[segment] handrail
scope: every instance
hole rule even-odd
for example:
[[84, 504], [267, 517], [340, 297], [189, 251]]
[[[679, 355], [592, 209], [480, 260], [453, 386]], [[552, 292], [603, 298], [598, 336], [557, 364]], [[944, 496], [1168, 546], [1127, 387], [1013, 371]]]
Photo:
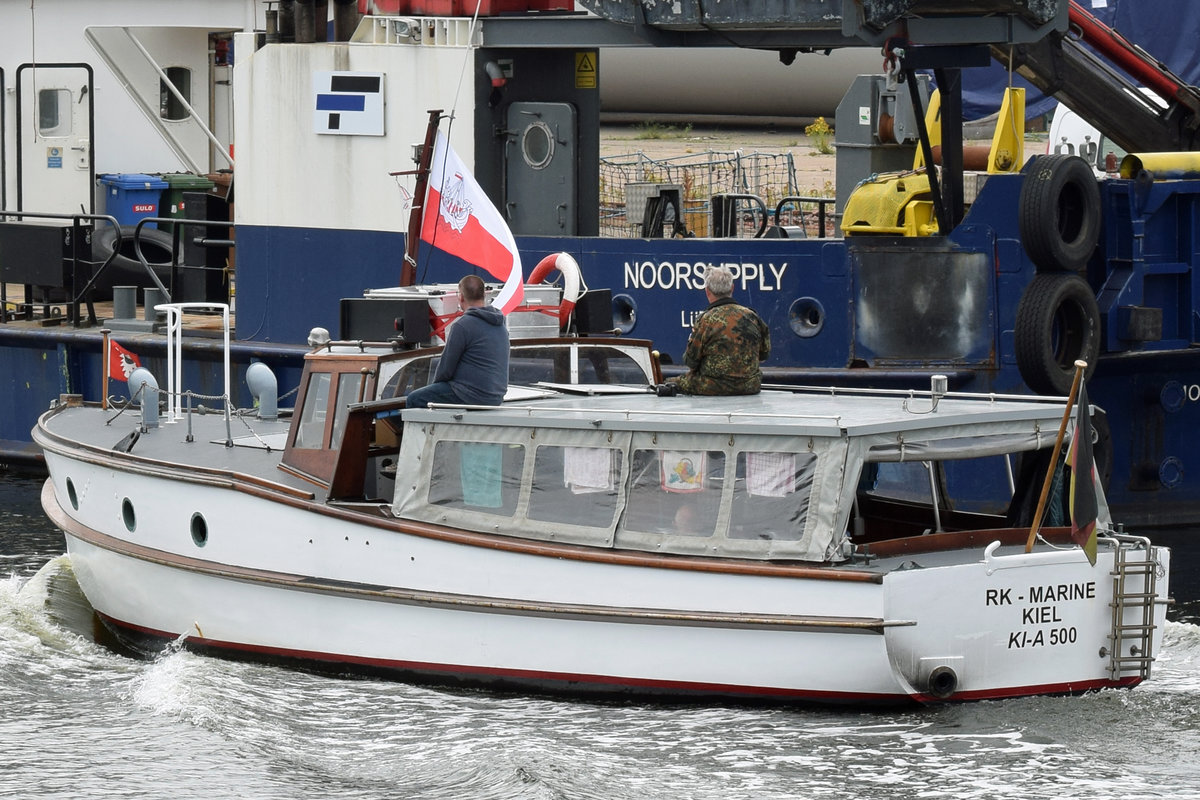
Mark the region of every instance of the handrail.
[[780, 222], [780, 216], [784, 207], [789, 204], [798, 204], [803, 202], [814, 203], [818, 204], [818, 218], [819, 238], [826, 238], [826, 222], [828, 218], [826, 206], [836, 203], [836, 198], [812, 196], [788, 196], [781, 199], [776, 206], [774, 213], [774, 224], [778, 226]]
[[203, 302], [162, 303], [154, 306], [154, 311], [164, 311], [167, 315], [167, 338], [168, 408], [166, 422], [175, 422], [183, 419], [182, 404], [182, 317], [185, 309], [219, 310], [222, 314], [223, 330], [223, 364], [225, 415], [229, 417], [231, 402], [230, 334], [230, 316], [228, 304]]

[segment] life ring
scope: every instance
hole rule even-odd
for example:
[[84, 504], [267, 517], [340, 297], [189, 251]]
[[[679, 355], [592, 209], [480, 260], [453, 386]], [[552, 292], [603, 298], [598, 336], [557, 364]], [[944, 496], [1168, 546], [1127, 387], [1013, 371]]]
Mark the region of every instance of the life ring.
[[579, 266], [573, 257], [563, 251], [543, 258], [531, 272], [528, 283], [540, 285], [553, 270], [557, 269], [563, 277], [564, 282], [563, 297], [558, 310], [558, 316], [561, 328], [565, 328], [580, 294], [581, 276]]
[[1099, 237], [1101, 214], [1098, 183], [1089, 164], [1077, 156], [1062, 154], [1035, 156], [1023, 170], [1026, 176], [1021, 190], [1019, 204], [1019, 231], [1025, 252], [1040, 271], [1079, 270], [1085, 267], [1095, 248]]
[[1094, 372], [1100, 348], [1099, 308], [1094, 294], [1088, 283], [1076, 273], [1056, 272], [1037, 274], [1025, 290], [1018, 305], [1014, 327], [1014, 343], [1018, 368], [1026, 384], [1036, 393], [1062, 396], [1069, 394], [1073, 379], [1074, 361], [1081, 359], [1087, 362], [1086, 379]]

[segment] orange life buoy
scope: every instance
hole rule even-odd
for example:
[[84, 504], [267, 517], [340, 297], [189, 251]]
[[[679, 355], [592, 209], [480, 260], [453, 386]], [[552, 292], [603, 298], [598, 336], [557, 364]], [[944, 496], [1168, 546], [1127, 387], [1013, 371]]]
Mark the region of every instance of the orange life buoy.
[[541, 284], [551, 272], [557, 269], [563, 277], [564, 282], [563, 297], [559, 307], [558, 315], [561, 327], [565, 327], [579, 297], [581, 281], [580, 269], [574, 258], [567, 253], [561, 252], [556, 254], [552, 254], [542, 259], [531, 272], [528, 283], [533, 284]]

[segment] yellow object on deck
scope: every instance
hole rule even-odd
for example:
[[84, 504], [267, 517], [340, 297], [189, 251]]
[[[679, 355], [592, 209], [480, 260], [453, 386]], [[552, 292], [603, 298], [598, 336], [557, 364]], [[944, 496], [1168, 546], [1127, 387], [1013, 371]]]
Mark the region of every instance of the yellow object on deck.
[[841, 228], [845, 235], [868, 234], [923, 236], [935, 235], [938, 229], [934, 214], [928, 177], [924, 172], [884, 175], [873, 182], [861, 184], [851, 195], [842, 216]]
[[1135, 178], [1142, 172], [1149, 173], [1152, 178], [1161, 179], [1179, 179], [1200, 177], [1200, 152], [1187, 151], [1189, 152], [1171, 152], [1128, 154], [1122, 160], [1120, 166], [1120, 174], [1122, 178]]

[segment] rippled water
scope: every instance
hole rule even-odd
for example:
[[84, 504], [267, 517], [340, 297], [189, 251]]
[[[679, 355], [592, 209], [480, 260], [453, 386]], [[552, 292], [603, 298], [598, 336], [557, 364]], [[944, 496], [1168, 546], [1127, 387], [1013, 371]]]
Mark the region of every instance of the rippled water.
[[[1037, 698], [898, 712], [870, 712], [598, 703], [426, 688], [367, 680], [342, 680], [172, 651], [149, 663], [118, 656], [93, 640], [90, 610], [77, 591], [60, 537], [40, 516], [39, 481], [0, 476], [0, 796], [82, 798], [301, 797], [408, 798], [424, 800], [728, 798], [1200, 798], [1200, 634], [1191, 593], [1172, 612], [1173, 621], [1152, 682], [1131, 691], [1107, 691], [1076, 698]], [[1176, 552], [1176, 597], [1191, 578], [1181, 571], [1196, 561]]]

